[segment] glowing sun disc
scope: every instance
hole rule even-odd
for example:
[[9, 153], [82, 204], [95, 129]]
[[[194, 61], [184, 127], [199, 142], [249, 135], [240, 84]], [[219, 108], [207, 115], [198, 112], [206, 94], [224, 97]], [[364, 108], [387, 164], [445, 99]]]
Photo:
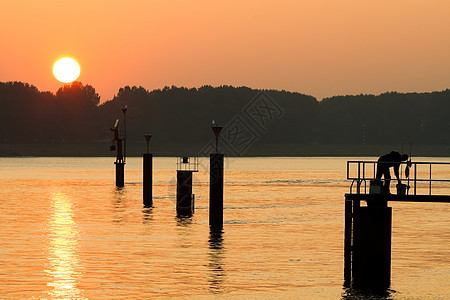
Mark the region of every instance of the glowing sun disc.
[[74, 81], [79, 77], [80, 73], [80, 67], [78, 63], [73, 59], [68, 57], [64, 57], [55, 62], [54, 66], [53, 67], [53, 73], [56, 79], [64, 83], [69, 83]]

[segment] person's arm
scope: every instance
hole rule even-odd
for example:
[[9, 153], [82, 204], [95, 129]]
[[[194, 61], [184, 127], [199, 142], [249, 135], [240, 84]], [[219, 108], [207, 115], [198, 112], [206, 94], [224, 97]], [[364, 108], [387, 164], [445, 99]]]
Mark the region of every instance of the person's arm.
[[399, 170], [400, 164], [395, 164], [393, 168], [394, 169], [394, 173], [397, 179], [399, 184], [401, 184], [401, 181], [399, 175]]

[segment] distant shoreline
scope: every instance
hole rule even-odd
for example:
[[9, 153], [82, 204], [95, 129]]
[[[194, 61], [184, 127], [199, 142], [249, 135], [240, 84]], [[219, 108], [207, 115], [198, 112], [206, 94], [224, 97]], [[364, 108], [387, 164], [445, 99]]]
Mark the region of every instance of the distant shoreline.
[[[224, 151], [227, 157], [271, 157], [275, 156], [280, 157], [290, 157], [294, 156], [305, 157], [335, 156], [338, 157], [350, 156], [354, 157], [371, 156], [379, 156], [394, 150], [402, 152], [402, 145], [372, 145], [308, 144], [276, 144], [266, 145], [256, 144], [240, 154]], [[34, 143], [20, 144], [0, 144], [0, 157], [115, 157], [115, 152], [109, 151], [109, 142], [96, 142], [94, 143], [62, 143], [48, 144]], [[201, 154], [201, 147], [192, 144], [186, 145], [152, 145], [150, 142], [150, 152], [157, 156], [175, 157], [180, 156], [206, 156]], [[412, 145], [410, 154], [410, 145], [403, 145], [403, 152], [414, 157], [420, 156], [425, 157], [450, 157], [450, 145]], [[127, 148], [127, 157], [141, 157], [146, 150], [146, 145], [144, 141], [141, 143], [128, 143]]]

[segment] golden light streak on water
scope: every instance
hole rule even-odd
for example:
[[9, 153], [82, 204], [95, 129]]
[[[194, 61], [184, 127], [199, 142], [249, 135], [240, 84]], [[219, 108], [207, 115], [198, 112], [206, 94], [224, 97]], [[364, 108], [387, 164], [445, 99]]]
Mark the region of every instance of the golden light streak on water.
[[50, 289], [48, 292], [50, 297], [60, 299], [62, 298], [67, 299], [83, 299], [81, 292], [77, 287], [77, 283], [81, 274], [81, 268], [77, 253], [78, 243], [78, 234], [77, 225], [74, 219], [71, 200], [63, 193], [57, 193], [51, 194], [51, 213], [49, 221], [50, 239], [48, 250], [48, 254], [49, 268], [45, 271], [49, 276], [49, 281], [47, 285]]

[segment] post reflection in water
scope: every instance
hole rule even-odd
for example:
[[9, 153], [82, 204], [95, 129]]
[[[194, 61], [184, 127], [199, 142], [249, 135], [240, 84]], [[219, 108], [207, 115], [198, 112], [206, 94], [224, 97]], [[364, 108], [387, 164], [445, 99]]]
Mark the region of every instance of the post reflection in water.
[[392, 300], [393, 298], [393, 294], [395, 294], [395, 291], [390, 289], [358, 289], [346, 287], [344, 287], [344, 291], [342, 295], [342, 300], [359, 300], [365, 299], [388, 300]]
[[209, 237], [209, 250], [208, 254], [209, 258], [208, 270], [210, 274], [208, 281], [210, 285], [210, 291], [215, 294], [218, 294], [224, 292], [223, 282], [225, 278], [224, 262], [223, 261], [225, 254], [225, 250], [223, 246], [223, 230], [215, 230], [211, 229]]
[[175, 219], [176, 217], [177, 226], [180, 227], [185, 227], [189, 228], [193, 223], [193, 221], [192, 217], [184, 216], [176, 216]]
[[51, 199], [52, 209], [49, 221], [49, 227], [50, 235], [48, 262], [49, 260], [49, 268], [45, 271], [50, 277], [50, 281], [47, 285], [50, 289], [48, 292], [49, 296], [56, 298], [84, 299], [80, 291], [77, 286], [81, 273], [81, 268], [77, 254], [78, 244], [78, 236], [77, 225], [73, 217], [72, 204], [70, 199], [64, 193], [53, 193]]
[[115, 197], [113, 205], [114, 210], [113, 211], [114, 215], [112, 221], [116, 223], [122, 223], [126, 221], [126, 211], [127, 207], [126, 198], [126, 189], [124, 188], [116, 188], [115, 187], [114, 192]]
[[143, 223], [145, 224], [150, 224], [153, 218], [153, 208], [151, 207], [146, 207], [142, 209], [143, 217]]

